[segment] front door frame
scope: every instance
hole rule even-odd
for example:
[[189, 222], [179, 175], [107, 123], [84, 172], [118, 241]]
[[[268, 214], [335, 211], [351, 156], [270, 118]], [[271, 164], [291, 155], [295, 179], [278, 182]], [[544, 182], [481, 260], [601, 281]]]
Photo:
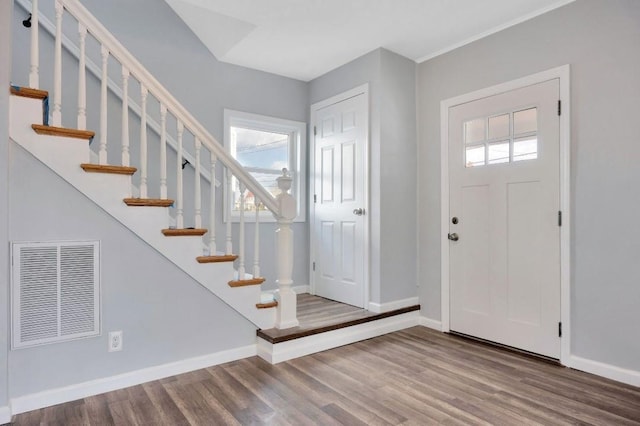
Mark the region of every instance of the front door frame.
[[561, 108], [560, 121], [560, 208], [562, 212], [562, 225], [560, 229], [560, 286], [562, 334], [561, 340], [560, 363], [570, 367], [571, 332], [570, 321], [570, 267], [571, 263], [570, 252], [571, 222], [570, 195], [570, 65], [564, 65], [559, 67], [441, 101], [441, 261], [441, 315], [442, 331], [450, 332], [450, 281], [449, 270], [450, 264], [448, 232], [450, 211], [449, 201], [449, 109], [455, 106], [554, 79], [559, 79]]
[[315, 228], [315, 205], [314, 201], [315, 187], [315, 141], [314, 128], [316, 124], [316, 112], [323, 108], [341, 102], [359, 95], [364, 95], [367, 108], [364, 125], [365, 129], [365, 136], [363, 158], [364, 170], [364, 196], [363, 205], [365, 209], [363, 229], [364, 246], [363, 297], [363, 305], [365, 310], [369, 310], [370, 290], [370, 221], [369, 217], [370, 205], [370, 169], [369, 155], [370, 135], [369, 122], [370, 108], [369, 83], [365, 83], [352, 89], [311, 105], [310, 114], [309, 139], [310, 143], [309, 156], [309, 209], [310, 243], [309, 273], [310, 293], [315, 295], [315, 274], [314, 265], [316, 257], [316, 243], [313, 232]]

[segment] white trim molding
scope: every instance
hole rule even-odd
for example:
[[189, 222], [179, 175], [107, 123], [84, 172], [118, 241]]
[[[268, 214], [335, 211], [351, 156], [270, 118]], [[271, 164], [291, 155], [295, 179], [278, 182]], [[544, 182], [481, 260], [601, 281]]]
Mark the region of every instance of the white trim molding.
[[444, 54], [471, 43], [484, 38], [508, 28], [514, 26], [565, 5], [566, 5], [576, 0], [560, 0], [556, 2], [505, 23], [492, 28], [470, 37], [462, 41], [453, 44], [439, 50], [417, 59], [415, 62], [419, 64], [428, 60]]
[[422, 316], [421, 318], [420, 316], [420, 325], [429, 328], [433, 329], [437, 331], [443, 331], [442, 322], [438, 320], [433, 319]]
[[570, 129], [570, 65], [565, 65], [545, 71], [441, 101], [440, 109], [441, 123], [441, 223], [440, 227], [441, 237], [441, 311], [442, 331], [446, 332], [450, 331], [449, 270], [449, 242], [446, 237], [449, 227], [449, 169], [448, 165], [449, 109], [454, 106], [558, 78], [560, 85], [560, 99], [562, 107], [562, 113], [560, 117], [560, 208], [563, 213], [560, 231], [560, 284], [562, 335], [560, 353], [560, 362], [564, 365], [570, 364], [571, 332], [571, 314], [570, 273], [571, 259], [570, 255], [571, 217], [570, 151], [571, 138]]
[[380, 303], [369, 302], [369, 311], [376, 313], [383, 313], [412, 306], [419, 305], [419, 299], [417, 296], [409, 298], [393, 301], [392, 302]]
[[353, 343], [419, 325], [420, 319], [418, 310], [411, 312], [353, 326], [322, 333], [280, 343], [273, 344], [258, 337], [257, 349], [258, 356], [273, 364]]
[[571, 355], [569, 366], [571, 368], [600, 376], [620, 382], [628, 384], [633, 386], [640, 387], [640, 371], [626, 369], [612, 365]]
[[[10, 415], [17, 414], [79, 399], [136, 385], [225, 363], [257, 355], [256, 345], [254, 344], [210, 354], [142, 369], [105, 378], [85, 382], [60, 388], [40, 392], [11, 399], [10, 404]], [[3, 422], [4, 411], [0, 408], [0, 422]]]

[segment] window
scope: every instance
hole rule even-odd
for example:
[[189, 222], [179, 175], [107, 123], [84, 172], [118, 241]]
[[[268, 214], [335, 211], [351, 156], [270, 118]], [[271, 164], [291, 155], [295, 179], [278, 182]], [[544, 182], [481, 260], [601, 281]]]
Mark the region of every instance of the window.
[[463, 131], [465, 146], [465, 161], [466, 167], [473, 167], [537, 159], [538, 154], [537, 137], [537, 108], [533, 107], [489, 117], [480, 118], [464, 122]]
[[[295, 221], [304, 221], [306, 216], [305, 208], [306, 202], [305, 192], [306, 184], [305, 156], [306, 138], [306, 123], [281, 119], [231, 110], [225, 110], [224, 115], [225, 126], [224, 131], [224, 140], [226, 148], [235, 159], [246, 168], [249, 173], [268, 191], [275, 196], [280, 193], [276, 179], [282, 175], [282, 169], [287, 168], [293, 180], [291, 194], [296, 198], [298, 209], [298, 215]], [[253, 212], [257, 209], [261, 211], [261, 220], [270, 221], [275, 220], [270, 212], [260, 203], [256, 204], [254, 194], [245, 190], [244, 197], [245, 212]], [[238, 220], [240, 207], [240, 194], [238, 190], [238, 183], [235, 179], [232, 183], [234, 194], [232, 213], [232, 220]], [[246, 220], [254, 219], [254, 214], [245, 215]]]

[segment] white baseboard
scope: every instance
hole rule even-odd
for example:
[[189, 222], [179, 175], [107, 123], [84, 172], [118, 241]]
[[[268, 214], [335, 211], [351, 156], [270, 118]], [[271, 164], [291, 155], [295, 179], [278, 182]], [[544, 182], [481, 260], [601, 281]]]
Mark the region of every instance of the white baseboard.
[[569, 367], [578, 370], [590, 373], [634, 386], [640, 387], [640, 371], [631, 370], [600, 362], [587, 359], [572, 355], [570, 358], [570, 363]]
[[442, 325], [441, 321], [432, 319], [425, 317], [420, 317], [420, 325], [439, 331], [442, 331]]
[[[19, 397], [11, 399], [9, 415], [17, 414], [79, 399], [152, 381], [228, 362], [257, 355], [256, 344], [187, 359], [180, 361], [142, 369], [110, 377], [99, 379]], [[0, 410], [0, 423], [2, 423], [4, 411]]]
[[[308, 285], [300, 285], [296, 286], [291, 287], [293, 291], [297, 294], [302, 294], [309, 293], [310, 291], [310, 286]], [[272, 290], [266, 290], [262, 293], [275, 293], [276, 289]]]
[[376, 313], [383, 313], [407, 307], [412, 306], [419, 305], [419, 297], [412, 297], [410, 298], [388, 302], [380, 304], [372, 302], [369, 302], [369, 306], [368, 311]]
[[11, 417], [12, 417], [10, 408], [7, 406], [3, 406], [5, 407], [0, 407], [0, 424], [6, 424], [11, 422]]
[[310, 292], [310, 286], [308, 285], [301, 285], [297, 286], [292, 286], [292, 290], [297, 294], [305, 294]]
[[357, 325], [280, 343], [272, 344], [258, 337], [257, 349], [258, 356], [273, 364], [345, 345], [411, 327], [419, 325], [419, 312], [415, 311], [383, 319]]

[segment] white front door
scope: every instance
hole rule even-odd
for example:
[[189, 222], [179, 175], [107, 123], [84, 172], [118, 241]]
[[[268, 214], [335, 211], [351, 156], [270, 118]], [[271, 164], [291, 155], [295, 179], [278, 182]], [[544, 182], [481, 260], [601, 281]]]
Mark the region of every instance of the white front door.
[[314, 198], [312, 213], [312, 272], [313, 292], [319, 296], [364, 308], [365, 298], [364, 284], [365, 252], [364, 233], [366, 221], [365, 163], [368, 107], [367, 94], [361, 93], [338, 102], [312, 107], [313, 123], [315, 130], [312, 171]]
[[559, 118], [558, 113], [559, 79], [548, 81], [462, 104], [449, 109], [449, 162], [450, 184], [449, 248], [450, 260], [450, 330], [555, 358], [560, 358], [559, 322], [560, 318], [560, 232], [559, 223], [560, 197]]

